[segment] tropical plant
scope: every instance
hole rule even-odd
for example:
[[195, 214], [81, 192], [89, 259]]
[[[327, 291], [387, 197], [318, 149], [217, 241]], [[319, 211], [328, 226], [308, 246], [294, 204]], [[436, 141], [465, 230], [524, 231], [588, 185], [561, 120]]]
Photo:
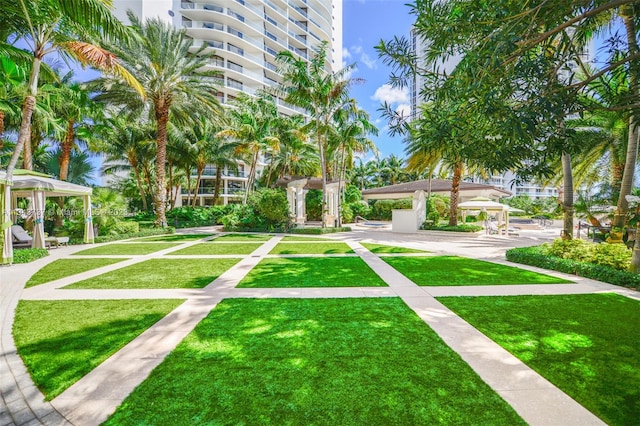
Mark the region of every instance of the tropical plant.
[[280, 115], [277, 119], [274, 128], [274, 135], [277, 139], [279, 143], [279, 147], [276, 151], [271, 153], [268, 163], [261, 176], [264, 181], [264, 185], [268, 187], [276, 183], [278, 179], [286, 175], [295, 176], [316, 176], [319, 172], [319, 164], [317, 150], [313, 144], [309, 141], [308, 136], [302, 129], [304, 122], [304, 118], [298, 115], [289, 117]]
[[116, 57], [109, 52], [89, 42], [96, 39], [104, 39], [111, 37], [128, 38], [129, 34], [125, 26], [112, 15], [107, 3], [97, 0], [78, 0], [74, 1], [62, 0], [19, 0], [14, 2], [2, 1], [3, 15], [9, 26], [24, 43], [28, 47], [24, 50], [32, 56], [28, 86], [28, 91], [22, 103], [21, 123], [15, 148], [6, 170], [7, 177], [10, 181], [18, 159], [29, 139], [32, 116], [35, 108], [39, 77], [43, 59], [49, 53], [58, 52], [65, 56], [118, 75], [140, 91], [140, 86], [125, 69], [120, 66]]
[[96, 99], [121, 107], [123, 115], [129, 111], [148, 111], [156, 125], [155, 200], [156, 226], [162, 227], [166, 226], [166, 169], [167, 125], [170, 121], [184, 123], [207, 111], [214, 116], [220, 114], [220, 107], [216, 96], [218, 85], [215, 72], [206, 70], [211, 55], [204, 55], [205, 45], [196, 51], [192, 52], [194, 41], [186, 33], [159, 19], [152, 19], [142, 22], [129, 10], [128, 15], [134, 35], [131, 39], [109, 46], [121, 58], [122, 66], [139, 82], [140, 92], [130, 81], [109, 77], [101, 78], [93, 82], [93, 87], [99, 88], [102, 92]]
[[225, 167], [232, 168], [236, 168], [235, 154], [236, 144], [227, 140], [220, 134], [221, 130], [221, 124], [215, 123], [210, 119], [202, 115], [192, 127], [188, 129], [184, 134], [187, 141], [190, 142], [195, 151], [196, 181], [194, 191], [195, 196], [192, 202], [192, 207], [196, 206], [198, 192], [200, 185], [202, 175], [207, 165], [212, 164], [216, 166], [216, 179], [213, 204], [215, 205], [219, 196], [219, 192], [222, 179], [222, 171]]
[[289, 51], [282, 51], [276, 57], [282, 65], [283, 82], [278, 89], [278, 93], [283, 95], [288, 103], [305, 109], [310, 116], [310, 120], [307, 126], [308, 132], [315, 141], [318, 150], [322, 179], [323, 190], [322, 226], [326, 227], [326, 216], [328, 201], [328, 195], [326, 187], [329, 176], [329, 160], [327, 156], [330, 142], [330, 136], [336, 130], [335, 118], [339, 111], [352, 101], [348, 94], [351, 85], [361, 80], [350, 78], [349, 74], [354, 66], [350, 65], [338, 71], [333, 72], [328, 70], [327, 51], [327, 43], [323, 42], [316, 52], [308, 61], [295, 55]]
[[274, 134], [274, 128], [278, 114], [277, 107], [273, 98], [264, 92], [255, 97], [245, 94], [241, 94], [234, 103], [235, 108], [229, 111], [230, 123], [229, 127], [221, 131], [218, 135], [232, 138], [237, 144], [236, 152], [240, 155], [244, 155], [248, 158], [250, 166], [243, 203], [247, 202], [249, 194], [253, 191], [256, 180], [256, 169], [260, 154], [269, 150], [277, 151], [279, 147], [279, 141]]

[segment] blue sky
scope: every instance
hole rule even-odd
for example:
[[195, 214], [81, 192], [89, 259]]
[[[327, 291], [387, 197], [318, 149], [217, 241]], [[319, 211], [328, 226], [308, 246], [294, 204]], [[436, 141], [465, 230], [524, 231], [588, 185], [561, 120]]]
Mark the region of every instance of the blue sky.
[[[401, 137], [389, 137], [387, 130], [387, 123], [380, 115], [378, 109], [383, 101], [387, 101], [395, 107], [406, 108], [409, 104], [408, 92], [389, 88], [388, 83], [390, 69], [383, 64], [374, 48], [381, 39], [388, 40], [396, 36], [408, 36], [414, 18], [404, 0], [343, 0], [343, 61], [347, 64], [356, 63], [357, 69], [351, 76], [365, 80], [364, 84], [356, 85], [352, 88], [352, 94], [361, 108], [369, 112], [371, 118], [380, 131], [378, 136], [372, 138], [378, 148], [381, 159], [393, 153], [402, 157], [404, 148]], [[364, 160], [372, 158], [369, 154]]]

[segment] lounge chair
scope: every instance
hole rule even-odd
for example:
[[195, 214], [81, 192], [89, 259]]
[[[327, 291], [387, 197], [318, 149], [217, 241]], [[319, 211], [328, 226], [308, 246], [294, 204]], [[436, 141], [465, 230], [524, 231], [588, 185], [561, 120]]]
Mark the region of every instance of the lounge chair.
[[24, 247], [31, 247], [32, 245], [33, 238], [29, 235], [27, 233], [20, 225], [12, 225], [11, 230], [13, 241], [13, 247], [17, 248]]

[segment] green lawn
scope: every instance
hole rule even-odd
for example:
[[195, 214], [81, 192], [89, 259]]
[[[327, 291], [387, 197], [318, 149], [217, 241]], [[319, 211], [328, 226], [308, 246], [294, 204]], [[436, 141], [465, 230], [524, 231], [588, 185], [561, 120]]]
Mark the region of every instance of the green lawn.
[[210, 237], [214, 234], [172, 234], [170, 235], [165, 235], [159, 236], [138, 238], [132, 241], [151, 242], [184, 242], [202, 239], [205, 238]]
[[381, 244], [367, 243], [361, 243], [362, 246], [373, 253], [380, 254], [387, 254], [410, 253], [428, 253], [427, 251], [416, 249], [385, 245]]
[[255, 288], [290, 288], [313, 287], [349, 287], [386, 286], [385, 282], [359, 257], [337, 257], [309, 258], [267, 258], [260, 261], [238, 285], [238, 287]]
[[284, 237], [283, 237], [282, 241], [288, 242], [293, 241], [334, 241], [328, 238], [316, 237], [295, 236], [286, 236]]
[[90, 301], [22, 301], [17, 306], [13, 331], [16, 346], [36, 384], [48, 399], [52, 399], [78, 380], [149, 327], [158, 321], [184, 301], [178, 300], [112, 300]]
[[269, 240], [274, 236], [267, 234], [227, 234], [216, 238], [216, 240], [221, 241], [259, 241], [263, 242]]
[[251, 253], [262, 245], [262, 243], [226, 243], [204, 242], [180, 250], [169, 253], [168, 255], [237, 255], [242, 255]]
[[313, 242], [308, 244], [300, 243], [279, 243], [271, 250], [270, 254], [340, 254], [355, 253], [346, 243], [340, 242], [329, 242], [325, 243], [321, 242]]
[[591, 294], [585, 295], [486, 297], [447, 297], [438, 299], [475, 327], [509, 351], [610, 425], [637, 425], [640, 417], [640, 301], [613, 294]]
[[214, 280], [240, 260], [228, 258], [220, 259], [177, 259], [164, 258], [160, 259], [152, 259], [110, 272], [66, 286], [64, 289], [100, 289], [183, 288], [200, 288], [204, 287]]
[[119, 243], [114, 244], [108, 244], [84, 250], [74, 253], [76, 255], [144, 255], [170, 248], [175, 247], [179, 244], [169, 243]]
[[432, 257], [383, 257], [382, 259], [415, 283], [420, 286], [442, 286], [530, 284], [572, 283], [570, 281], [518, 268], [467, 258], [451, 256], [436, 256]]
[[239, 299], [222, 301], [123, 403], [105, 425], [269, 424], [274, 425], [426, 425], [436, 424], [519, 425], [524, 423], [511, 408], [496, 394], [398, 298], [376, 299]]
[[26, 288], [34, 286], [59, 279], [101, 267], [120, 262], [127, 259], [104, 258], [84, 259], [80, 261], [77, 259], [70, 259], [60, 259], [48, 264], [36, 272], [25, 285]]

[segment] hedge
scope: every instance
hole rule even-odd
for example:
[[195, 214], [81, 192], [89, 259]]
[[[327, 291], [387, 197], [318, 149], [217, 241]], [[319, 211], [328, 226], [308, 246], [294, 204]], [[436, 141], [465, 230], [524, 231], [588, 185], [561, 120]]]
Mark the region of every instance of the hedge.
[[295, 228], [289, 230], [289, 233], [296, 234], [313, 234], [313, 235], [334, 233], [343, 232], [351, 232], [351, 227], [331, 227], [323, 228], [317, 227]]
[[509, 249], [506, 254], [506, 259], [513, 262], [534, 266], [580, 276], [637, 290], [640, 289], [640, 275], [626, 271], [622, 271], [606, 266], [599, 265], [551, 256], [543, 253], [543, 249], [539, 246]]
[[424, 230], [446, 231], [453, 232], [461, 232], [474, 233], [483, 230], [483, 227], [481, 226], [469, 224], [460, 224], [456, 226], [442, 225], [423, 225]]
[[13, 264], [20, 264], [29, 263], [49, 255], [48, 250], [43, 248], [26, 248], [24, 249], [18, 249], [14, 250], [13, 255]]
[[97, 243], [102, 243], [133, 238], [160, 235], [167, 234], [171, 234], [175, 233], [175, 227], [166, 227], [164, 228], [158, 228], [146, 229], [136, 233], [129, 233], [121, 234], [107, 235], [95, 237], [94, 242]]

